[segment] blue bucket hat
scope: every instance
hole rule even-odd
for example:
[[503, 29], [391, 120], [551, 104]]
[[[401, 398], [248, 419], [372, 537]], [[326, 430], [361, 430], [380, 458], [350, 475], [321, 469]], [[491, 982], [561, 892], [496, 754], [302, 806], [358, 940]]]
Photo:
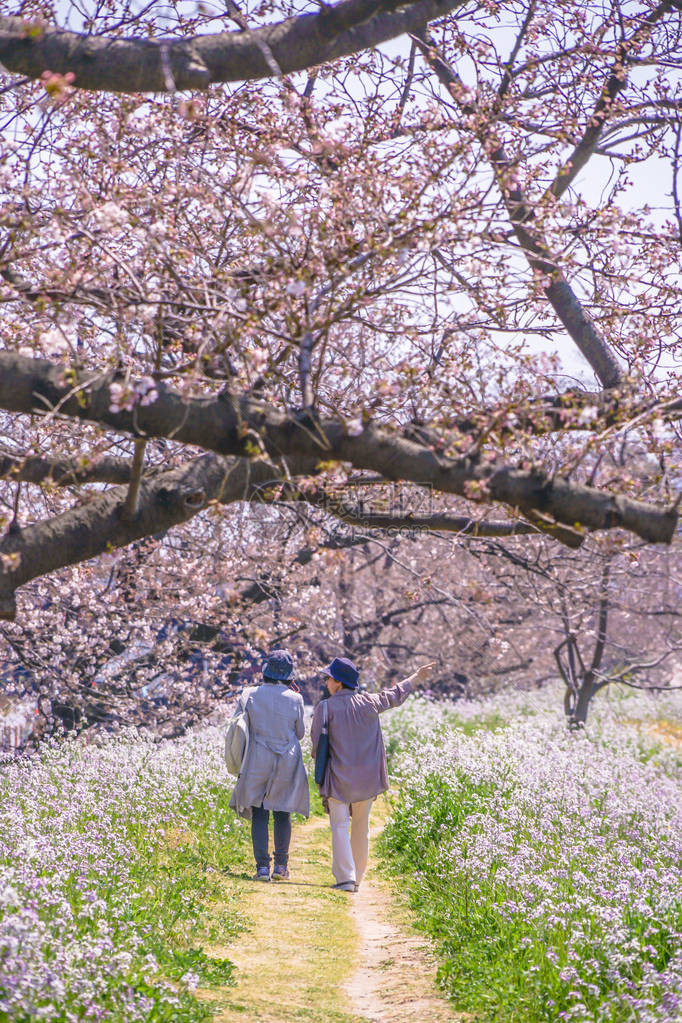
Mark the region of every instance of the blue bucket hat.
[[293, 659], [290, 653], [285, 649], [281, 649], [270, 652], [267, 656], [262, 666], [262, 673], [267, 678], [278, 681], [287, 681], [294, 677], [295, 671]]
[[328, 675], [333, 678], [347, 688], [355, 690], [358, 686], [359, 673], [354, 664], [348, 658], [334, 658], [328, 667], [322, 669], [323, 673]]

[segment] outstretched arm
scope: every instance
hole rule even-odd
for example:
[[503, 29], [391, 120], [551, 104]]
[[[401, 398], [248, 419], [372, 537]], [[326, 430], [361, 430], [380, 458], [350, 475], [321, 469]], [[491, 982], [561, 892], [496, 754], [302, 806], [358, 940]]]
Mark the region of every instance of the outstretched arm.
[[413, 687], [426, 679], [436, 662], [432, 662], [421, 667], [409, 676], [392, 686], [387, 688], [376, 694], [369, 694], [378, 713], [400, 705], [406, 700], [408, 695], [413, 691]]
[[409, 681], [413, 687], [418, 685], [427, 680], [436, 664], [436, 662], [430, 662], [424, 665], [423, 665], [410, 675], [405, 681]]

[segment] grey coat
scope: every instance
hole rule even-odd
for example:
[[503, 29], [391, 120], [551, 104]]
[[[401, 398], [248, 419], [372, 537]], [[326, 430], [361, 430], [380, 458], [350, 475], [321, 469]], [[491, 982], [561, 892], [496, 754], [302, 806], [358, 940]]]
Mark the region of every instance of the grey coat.
[[229, 805], [242, 816], [251, 818], [251, 806], [262, 806], [266, 809], [300, 813], [309, 817], [309, 788], [299, 740], [304, 737], [304, 706], [302, 697], [282, 683], [263, 683], [250, 693], [246, 702], [249, 730], [249, 743], [246, 757]]

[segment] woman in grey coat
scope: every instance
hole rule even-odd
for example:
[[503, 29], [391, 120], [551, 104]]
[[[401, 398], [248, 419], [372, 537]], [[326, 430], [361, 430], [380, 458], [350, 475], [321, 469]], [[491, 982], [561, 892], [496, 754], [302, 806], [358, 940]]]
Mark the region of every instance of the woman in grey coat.
[[309, 817], [309, 787], [299, 739], [304, 737], [304, 704], [300, 693], [292, 691], [287, 683], [293, 679], [294, 671], [293, 659], [287, 650], [277, 650], [269, 654], [263, 666], [263, 684], [249, 691], [245, 701], [249, 732], [248, 749], [229, 805], [241, 815], [251, 819], [252, 839], [257, 871], [255, 880], [270, 881], [270, 858], [268, 844], [269, 813], [273, 810], [274, 826], [274, 866], [272, 877], [279, 880], [289, 878], [288, 863], [292, 811]]

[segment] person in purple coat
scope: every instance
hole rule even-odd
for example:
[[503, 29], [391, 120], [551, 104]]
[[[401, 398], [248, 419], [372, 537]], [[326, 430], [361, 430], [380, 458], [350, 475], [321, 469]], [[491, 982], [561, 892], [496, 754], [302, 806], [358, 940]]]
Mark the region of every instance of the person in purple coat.
[[323, 728], [325, 712], [328, 720], [329, 761], [320, 791], [328, 806], [332, 838], [332, 872], [336, 880], [334, 887], [346, 891], [357, 891], [367, 866], [369, 851], [369, 818], [372, 805], [377, 796], [388, 788], [387, 763], [379, 715], [387, 709], [398, 706], [405, 701], [415, 685], [427, 677], [434, 663], [427, 664], [400, 682], [377, 693], [359, 692], [359, 672], [353, 663], [345, 658], [336, 658], [323, 671], [328, 677], [329, 698], [319, 702], [314, 712], [311, 729], [313, 757]]

